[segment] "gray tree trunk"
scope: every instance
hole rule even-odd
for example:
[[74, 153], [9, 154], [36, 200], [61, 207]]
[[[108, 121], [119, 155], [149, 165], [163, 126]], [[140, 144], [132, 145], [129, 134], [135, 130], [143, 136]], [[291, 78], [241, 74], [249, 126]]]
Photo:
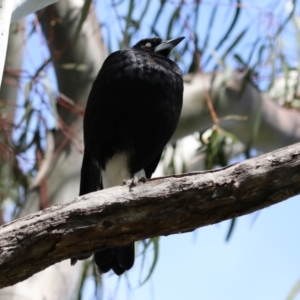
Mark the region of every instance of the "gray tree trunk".
[[[81, 29], [76, 45], [71, 44], [79, 20], [83, 1], [63, 0], [39, 12], [39, 19], [52, 56], [52, 61], [57, 75], [59, 91], [74, 101], [84, 109], [86, 100], [92, 83], [98, 72], [107, 54], [102, 38], [97, 19], [92, 7]], [[76, 299], [80, 281], [82, 276], [83, 263], [79, 262], [72, 268], [70, 262], [66, 260], [49, 268], [43, 272], [32, 277], [14, 286], [0, 291], [0, 298], [8, 297], [8, 299], [23, 299], [24, 295], [33, 300]], [[47, 181], [48, 189], [48, 204], [51, 205], [67, 201], [77, 196], [79, 191], [79, 173], [81, 166], [82, 154], [67, 142], [67, 146], [62, 149], [54, 164], [53, 155], [48, 158], [52, 160], [51, 167], [48, 171]], [[59, 114], [66, 124], [74, 129], [72, 139], [75, 143], [79, 141], [79, 145], [83, 150], [82, 139], [82, 116], [77, 115], [66, 109], [59, 108]], [[21, 212], [22, 216], [40, 210], [40, 192], [38, 182], [36, 187], [27, 194], [26, 204]], [[54, 134], [56, 149], [60, 146], [65, 137], [59, 131]], [[50, 25], [50, 20], [64, 20], [60, 23], [57, 22], [54, 26]], [[56, 37], [52, 41], [50, 36]]]

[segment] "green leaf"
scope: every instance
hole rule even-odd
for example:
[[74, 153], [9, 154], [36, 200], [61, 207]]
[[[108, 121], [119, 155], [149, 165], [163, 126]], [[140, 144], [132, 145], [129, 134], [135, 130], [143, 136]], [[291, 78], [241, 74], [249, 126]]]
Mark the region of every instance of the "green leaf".
[[166, 38], [167, 40], [171, 38], [171, 33], [174, 28], [175, 25], [174, 24], [178, 21], [180, 13], [181, 6], [180, 8], [180, 6], [176, 8], [173, 13], [168, 24], [166, 35]]
[[[157, 33], [157, 32], [155, 28], [158, 21], [165, 6], [165, 4], [168, 2], [165, 0], [161, 0], [160, 2], [160, 6], [157, 12], [151, 27], [151, 31], [155, 33]], [[159, 36], [159, 34], [156, 34], [156, 36]]]
[[268, 49], [270, 49], [270, 51], [268, 61], [271, 62], [271, 66], [270, 81], [269, 85], [267, 89], [268, 90], [274, 85], [276, 74], [276, 63], [277, 57], [276, 50], [275, 48], [272, 40], [271, 37], [268, 37], [269, 45]]
[[50, 82], [48, 78], [45, 74], [42, 74], [42, 81], [44, 85], [46, 92], [48, 96], [49, 102], [50, 108], [51, 106], [52, 113], [55, 119], [55, 128], [57, 131], [59, 126], [58, 123], [59, 115], [58, 115], [56, 98]]
[[216, 14], [218, 7], [218, 5], [215, 5], [213, 9], [211, 14], [209, 23], [207, 27], [206, 34], [204, 41], [204, 43], [202, 47], [202, 51], [204, 54], [207, 47], [209, 40], [209, 39], [211, 35], [211, 30], [212, 30], [215, 19]]
[[147, 12], [149, 7], [150, 1], [151, 0], [147, 0], [144, 8], [141, 14], [140, 13], [140, 17], [138, 21], [137, 22], [138, 24], [142, 24], [141, 23], [144, 19], [145, 15]]
[[[21, 135], [18, 142], [14, 143], [17, 150], [17, 152], [21, 152], [25, 151], [28, 147], [26, 140], [27, 135], [30, 122], [34, 112], [34, 110], [32, 106], [30, 96], [33, 83], [34, 82], [30, 81], [25, 84], [24, 91], [25, 102], [24, 105], [25, 111], [21, 119], [18, 124], [16, 124], [15, 128], [22, 128], [22, 134]], [[24, 122], [25, 124], [24, 130], [22, 127]]]
[[198, 17], [199, 19], [201, 4], [200, 6], [201, 1], [197, 0], [199, 1], [195, 1], [196, 3], [194, 10], [195, 15], [194, 24], [194, 31], [195, 33], [198, 25]]
[[264, 52], [267, 48], [267, 46], [263, 44], [263, 45], [260, 46], [258, 53], [258, 57], [257, 61], [254, 65], [253, 68], [254, 69], [259, 66], [260, 66], [263, 59], [263, 56]]
[[298, 280], [295, 285], [294, 285], [287, 298], [285, 299], [289, 300], [293, 300], [296, 299], [296, 296], [299, 295], [300, 291], [300, 280]]
[[290, 13], [284, 21], [285, 22], [282, 22], [274, 36], [275, 37], [279, 36], [287, 24], [294, 14], [295, 9], [296, 5], [296, 0], [293, 0], [292, 3], [293, 3], [293, 7]]
[[[224, 35], [219, 41], [219, 42], [214, 49], [216, 51], [221, 47], [226, 40], [227, 40], [235, 26], [240, 14], [241, 8], [241, 0], [237, 0], [236, 3], [236, 9], [234, 17], [228, 29]], [[205, 68], [210, 61], [212, 57], [213, 56], [209, 56], [207, 60], [205, 61], [204, 66]]]
[[[176, 173], [175, 162], [175, 157], [177, 146], [177, 142], [176, 142], [172, 144], [167, 148], [166, 148], [160, 160], [164, 162], [163, 172], [165, 175], [174, 174]], [[171, 157], [169, 161], [166, 160], [166, 155], [165, 157], [166, 151], [166, 150], [171, 148], [172, 146], [172, 153]]]
[[90, 6], [92, 2], [92, 0], [85, 0], [81, 10], [81, 13], [79, 21], [77, 27], [76, 27], [73, 39], [73, 43], [74, 43], [73, 47], [75, 47], [76, 44], [81, 30], [84, 23], [88, 15], [90, 8]]
[[229, 165], [228, 164], [227, 151], [228, 145], [233, 144], [238, 142], [238, 140], [233, 134], [214, 126], [213, 128], [200, 133], [200, 139], [201, 145], [197, 152], [206, 154], [205, 165], [205, 169], [211, 169], [218, 165], [223, 166]]
[[[193, 54], [193, 58], [188, 70], [188, 73], [195, 73], [199, 71], [199, 66], [200, 62], [199, 60], [200, 56], [200, 52], [198, 48], [197, 49], [198, 39], [196, 32], [195, 35], [195, 43], [194, 41], [195, 49]], [[188, 44], [189, 43], [185, 44], [188, 45]]]
[[225, 52], [222, 56], [222, 61], [224, 61], [224, 60], [228, 54], [232, 51], [244, 36], [247, 31], [248, 31], [248, 27], [247, 27], [243, 30], [242, 30], [229, 46]]
[[125, 46], [129, 46], [131, 41], [132, 35], [129, 31], [129, 29], [133, 22], [132, 19], [132, 15], [134, 10], [135, 2], [134, 0], [130, 0], [128, 3], [129, 5], [127, 14], [126, 19], [126, 23], [124, 32], [124, 36], [123, 38]]
[[258, 37], [253, 44], [251, 48], [251, 51], [249, 57], [248, 55], [248, 59], [246, 65], [249, 66], [255, 51], [258, 45], [261, 40], [261, 39], [262, 38]]
[[243, 58], [238, 54], [234, 54], [234, 57], [242, 66], [247, 67], [247, 66], [246, 62], [244, 62]]
[[150, 243], [147, 247], [147, 249], [150, 244], [153, 244], [153, 248], [154, 254], [152, 263], [148, 273], [146, 277], [140, 284], [140, 286], [144, 285], [150, 278], [152, 275], [156, 266], [158, 261], [159, 251], [159, 237], [155, 237], [150, 239]]
[[257, 137], [258, 132], [261, 124], [262, 108], [262, 101], [259, 101], [259, 106], [256, 113], [253, 127], [252, 128], [250, 137], [249, 141], [246, 146], [245, 153], [247, 159], [250, 158], [250, 151], [252, 148], [253, 144]]
[[226, 236], [226, 242], [228, 242], [231, 237], [236, 224], [237, 218], [234, 218], [230, 220], [230, 226], [228, 232]]
[[83, 296], [82, 294], [83, 288], [84, 283], [88, 276], [88, 271], [90, 267], [92, 262], [89, 260], [85, 260], [80, 281], [79, 286], [77, 297], [77, 300], [81, 300]]

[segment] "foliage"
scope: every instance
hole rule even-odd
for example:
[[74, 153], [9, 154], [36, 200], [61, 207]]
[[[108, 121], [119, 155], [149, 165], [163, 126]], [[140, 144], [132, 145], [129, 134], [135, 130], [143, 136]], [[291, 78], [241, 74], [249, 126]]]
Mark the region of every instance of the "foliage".
[[[271, 2], [264, 6], [257, 2], [245, 3], [241, 1], [224, 1], [218, 4], [214, 1], [185, 0], [175, 1], [162, 0], [150, 1], [120, 0], [94, 1], [86, 0], [81, 10], [80, 21], [74, 32], [73, 43], [77, 44], [80, 31], [88, 15], [89, 9], [93, 9], [93, 4], [100, 21], [100, 29], [103, 33], [105, 42], [110, 52], [133, 45], [136, 41], [147, 36], [158, 35], [165, 39], [185, 35], [185, 40], [172, 55], [185, 73], [208, 72], [238, 68], [250, 70], [247, 79], [263, 91], [268, 92], [280, 105], [295, 109], [300, 108], [299, 83], [300, 27], [300, 11], [296, 1]], [[70, 129], [59, 116], [56, 105], [69, 109], [70, 114], [82, 115], [83, 107], [78, 106], [75, 99], [69, 99], [57, 90], [54, 71], [51, 62], [51, 58], [36, 18], [32, 17], [27, 22], [26, 42], [31, 45], [39, 43], [41, 51], [36, 54], [27, 53], [27, 60], [35, 62], [25, 66], [17, 78], [20, 82], [20, 95], [16, 109], [15, 124], [9, 124], [12, 128], [9, 133], [13, 132], [13, 140], [1, 129], [0, 148], [8, 151], [0, 151], [0, 162], [1, 190], [0, 199], [2, 207], [13, 200], [16, 213], [24, 203], [24, 195], [28, 189], [31, 180], [39, 170], [39, 162], [46, 148], [45, 137], [47, 131], [59, 128], [67, 140], [56, 154], [69, 144], [68, 138]], [[207, 103], [214, 126], [199, 133], [199, 153], [205, 153], [205, 167], [209, 169], [228, 164], [228, 147], [238, 142], [235, 136], [220, 127], [219, 120], [227, 116], [217, 116], [210, 98], [210, 88], [207, 87]], [[175, 162], [176, 142], [167, 149], [172, 154], [163, 156], [165, 173], [185, 171], [185, 161], [180, 162], [179, 169]], [[151, 276], [158, 258], [158, 238], [142, 242], [141, 256], [145, 255], [147, 249], [154, 248], [154, 258], [146, 276], [139, 282], [143, 284]], [[247, 146], [246, 156], [248, 156], [260, 124], [259, 113], [253, 130], [252, 139]], [[8, 104], [4, 99], [1, 104], [1, 128], [5, 122], [4, 113]], [[233, 220], [227, 238], [228, 240], [235, 224]], [[56, 23], [61, 20], [51, 20]], [[278, 76], [282, 79], [279, 83]], [[220, 106], [222, 101], [220, 96]]]

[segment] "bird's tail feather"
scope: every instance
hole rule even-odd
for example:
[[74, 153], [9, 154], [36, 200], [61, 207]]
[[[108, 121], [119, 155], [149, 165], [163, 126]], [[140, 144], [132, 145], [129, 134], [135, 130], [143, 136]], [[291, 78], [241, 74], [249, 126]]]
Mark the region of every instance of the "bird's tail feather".
[[129, 270], [133, 266], [134, 262], [135, 254], [134, 247], [134, 243], [129, 244], [131, 245], [126, 246], [109, 248], [99, 251], [94, 254], [94, 259], [100, 273], [105, 273], [112, 269], [118, 276], [124, 273], [124, 271]]
[[[129, 244], [131, 245], [126, 246], [109, 248], [96, 252], [94, 255], [95, 262], [98, 268], [100, 273], [105, 273], [112, 270], [118, 275], [124, 274], [124, 271], [128, 270], [133, 266], [134, 262], [135, 254], [134, 247], [134, 243]], [[84, 155], [81, 172], [80, 193], [78, 194], [82, 195], [93, 192], [98, 190], [103, 189], [101, 178], [100, 169], [90, 156], [86, 147]], [[89, 257], [89, 255], [75, 258], [71, 259], [71, 264], [74, 265], [78, 259], [85, 259]]]

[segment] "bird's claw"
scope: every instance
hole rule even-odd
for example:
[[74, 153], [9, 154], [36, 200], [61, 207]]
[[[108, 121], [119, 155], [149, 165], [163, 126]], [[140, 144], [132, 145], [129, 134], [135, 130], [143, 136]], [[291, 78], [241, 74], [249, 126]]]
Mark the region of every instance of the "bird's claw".
[[129, 186], [129, 190], [132, 191], [132, 189], [138, 185], [138, 183], [146, 183], [147, 179], [145, 176], [143, 176], [139, 178], [137, 176], [133, 176], [133, 178], [129, 180], [124, 179], [122, 185], [127, 185]]

